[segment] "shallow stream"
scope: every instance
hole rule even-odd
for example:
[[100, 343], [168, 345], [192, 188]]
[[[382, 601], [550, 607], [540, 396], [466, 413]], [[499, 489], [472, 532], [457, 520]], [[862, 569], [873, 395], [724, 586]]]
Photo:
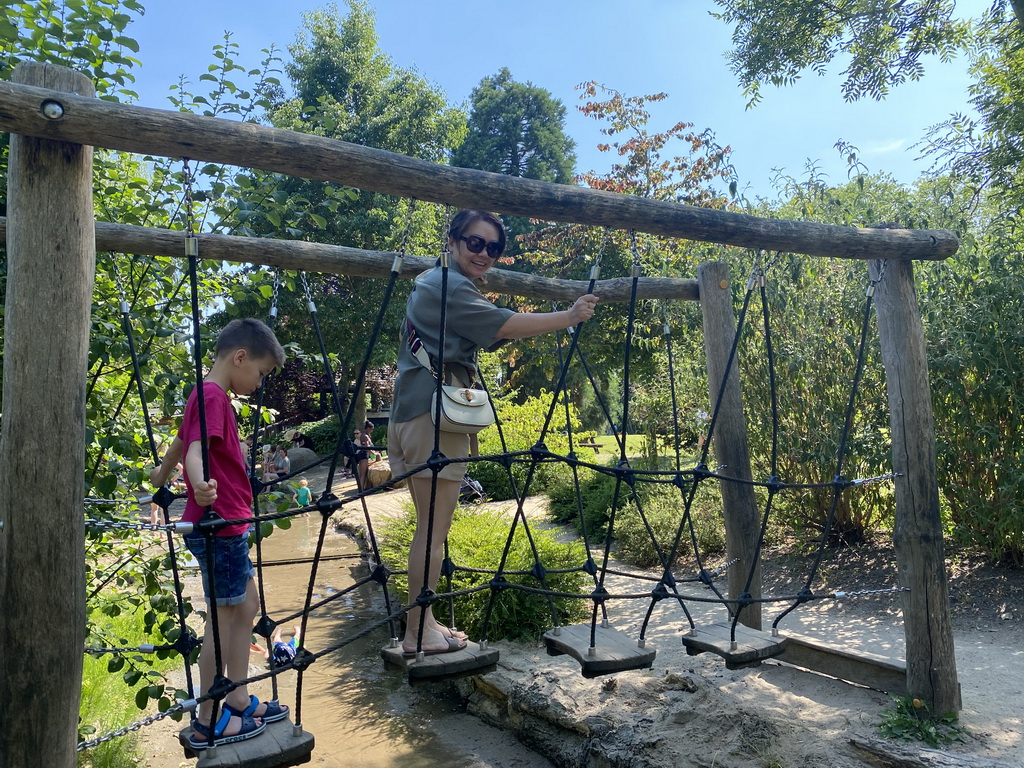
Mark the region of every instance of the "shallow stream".
[[[386, 627], [317, 660], [303, 675], [301, 717], [304, 728], [315, 735], [316, 745], [311, 764], [328, 768], [425, 768], [430, 765], [457, 768], [541, 768], [551, 764], [507, 734], [461, 712], [461, 703], [443, 687], [410, 687], [401, 673], [387, 668], [378, 653], [389, 637]], [[383, 614], [383, 599], [378, 584], [365, 585], [317, 610], [308, 620], [304, 645], [315, 653], [358, 631], [364, 622], [378, 620]], [[366, 564], [355, 542], [348, 536], [328, 531], [322, 556], [346, 556], [342, 559], [321, 561], [314, 586], [314, 602], [344, 589], [366, 574]], [[275, 619], [299, 611], [303, 606], [311, 568], [308, 562], [264, 567], [264, 580], [269, 614]], [[312, 558], [320, 528], [319, 515], [295, 518], [289, 531], [276, 530], [262, 545], [264, 563]], [[171, 723], [164, 731], [146, 729], [145, 751], [151, 768], [176, 768], [183, 764], [182, 754], [171, 742], [180, 725]], [[292, 672], [279, 676], [279, 698], [294, 709], [296, 674]], [[260, 654], [251, 654], [250, 676], [268, 669]], [[263, 699], [271, 697], [270, 681], [257, 684], [250, 690]], [[283, 626], [285, 640], [292, 635], [292, 624]], [[198, 576], [188, 587], [198, 589]]]

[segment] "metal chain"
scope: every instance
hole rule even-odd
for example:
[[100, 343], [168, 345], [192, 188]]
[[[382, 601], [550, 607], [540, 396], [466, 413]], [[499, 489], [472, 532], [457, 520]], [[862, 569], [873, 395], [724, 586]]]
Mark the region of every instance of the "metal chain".
[[83, 650], [87, 654], [99, 655], [119, 653], [153, 653], [159, 650], [169, 650], [174, 648], [174, 645], [162, 645], [158, 646], [150, 644], [147, 644], [135, 647], [87, 647]]
[[308, 309], [310, 313], [316, 313], [317, 309], [312, 299], [310, 290], [305, 272], [300, 271], [299, 276], [303, 287]]
[[270, 320], [275, 320], [278, 313], [278, 300], [280, 284], [280, 270], [275, 267], [272, 291], [272, 301], [269, 313]]
[[631, 229], [629, 232], [630, 242], [630, 249], [633, 259], [633, 266], [640, 266], [640, 257], [637, 240], [637, 233], [635, 229]]
[[858, 597], [907, 592], [912, 591], [907, 587], [894, 587], [890, 588], [844, 592], [846, 591], [836, 591], [830, 596], [835, 598]]
[[186, 236], [190, 238], [194, 236], [193, 191], [192, 187], [193, 183], [191, 168], [188, 158], [183, 158], [183, 198]]
[[878, 275], [876, 279], [869, 279], [869, 284], [865, 294], [868, 298], [873, 297], [875, 290], [884, 278], [888, 263], [887, 259], [875, 260], [881, 263], [878, 269]]
[[130, 308], [127, 299], [121, 274], [117, 264], [116, 254], [110, 253], [110, 262], [119, 299], [120, 309], [122, 313], [128, 315]]
[[179, 712], [187, 711], [187, 707], [182, 703], [171, 707], [167, 710], [145, 718], [130, 725], [108, 733], [94, 739], [78, 743], [76, 751], [80, 752], [124, 736], [131, 732], [137, 731]]
[[84, 521], [85, 527], [90, 528], [113, 530], [125, 530], [148, 531], [164, 532], [168, 531], [177, 532], [183, 530], [180, 526], [185, 525], [189, 526], [189, 531], [183, 531], [187, 533], [192, 530], [192, 525], [179, 523], [163, 524], [134, 523], [126, 522], [95, 520], [86, 518]]
[[860, 486], [893, 479], [900, 476], [900, 473], [894, 472], [872, 477], [857, 479], [853, 480], [850, 484], [854, 486]]
[[448, 245], [452, 215], [452, 208], [449, 204], [445, 204], [442, 220], [441, 243], [441, 254], [449, 254]]

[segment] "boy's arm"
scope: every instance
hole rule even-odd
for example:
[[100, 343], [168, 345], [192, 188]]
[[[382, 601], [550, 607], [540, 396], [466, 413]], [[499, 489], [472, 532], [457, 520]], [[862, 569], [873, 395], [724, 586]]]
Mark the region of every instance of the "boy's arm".
[[180, 437], [176, 436], [165, 453], [160, 465], [151, 469], [149, 475], [151, 483], [154, 487], [160, 488], [167, 484], [170, 474], [181, 460], [182, 456], [183, 444]]
[[217, 482], [213, 477], [208, 481], [203, 480], [202, 443], [196, 439], [189, 446], [185, 457], [184, 466], [196, 502], [201, 506], [205, 507], [210, 506], [216, 502], [217, 494]]

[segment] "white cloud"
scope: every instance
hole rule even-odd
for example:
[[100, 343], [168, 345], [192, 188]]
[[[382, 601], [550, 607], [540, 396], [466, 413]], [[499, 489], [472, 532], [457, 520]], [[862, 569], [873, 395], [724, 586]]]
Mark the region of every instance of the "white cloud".
[[907, 139], [894, 139], [889, 141], [879, 142], [875, 142], [867, 144], [864, 150], [864, 154], [873, 154], [875, 155], [892, 153], [904, 149], [907, 143]]

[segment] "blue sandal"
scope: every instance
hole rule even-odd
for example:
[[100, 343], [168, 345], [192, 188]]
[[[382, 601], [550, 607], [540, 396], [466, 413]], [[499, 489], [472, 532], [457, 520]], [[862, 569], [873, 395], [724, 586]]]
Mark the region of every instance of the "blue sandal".
[[[258, 735], [266, 728], [264, 723], [257, 724], [251, 716], [242, 716], [232, 711], [224, 705], [221, 716], [213, 729], [213, 737], [218, 744], [230, 743], [243, 741]], [[208, 748], [211, 739], [210, 726], [202, 724], [195, 719], [192, 723], [193, 734], [189, 738], [189, 747], [194, 751], [200, 751]], [[236, 734], [228, 736], [222, 736], [232, 716], [241, 716], [242, 724], [241, 730]], [[204, 736], [202, 740], [196, 739], [196, 734]]]
[[[264, 714], [257, 716], [265, 723], [269, 723], [278, 721], [287, 717], [289, 713], [289, 707], [280, 705], [276, 700], [265, 701], [266, 709]], [[251, 695], [248, 707], [242, 711], [237, 710], [229, 704], [225, 703], [224, 708], [233, 714], [244, 718], [258, 717], [253, 714], [261, 702], [255, 695]]]

